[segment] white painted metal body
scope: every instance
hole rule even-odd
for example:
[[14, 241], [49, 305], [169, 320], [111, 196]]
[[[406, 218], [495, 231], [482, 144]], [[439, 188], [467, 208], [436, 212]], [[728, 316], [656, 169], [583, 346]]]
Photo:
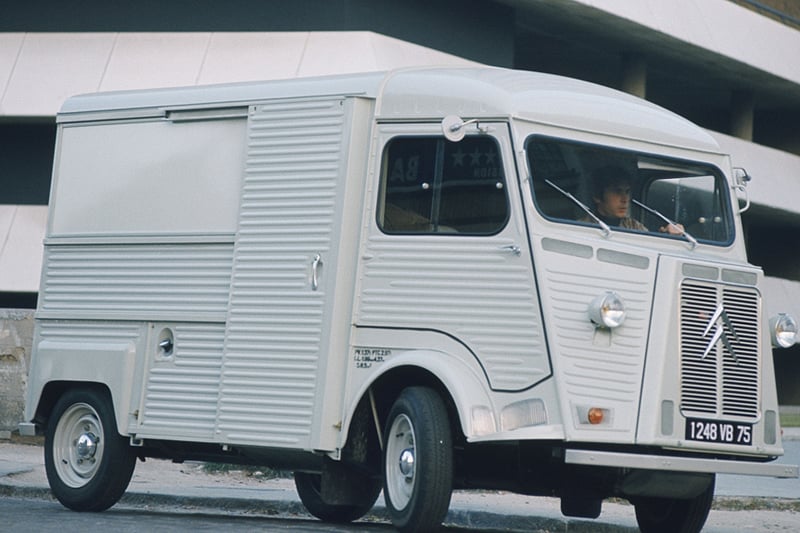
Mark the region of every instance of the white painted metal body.
[[[439, 381], [456, 410], [456, 424], [468, 443], [543, 441], [625, 447], [613, 456], [567, 454], [567, 462], [619, 467], [635, 448], [696, 451], [697, 457], [674, 462], [683, 471], [709, 472], [716, 456], [731, 454], [723, 471], [788, 476], [798, 472], [734, 459], [766, 459], [782, 454], [769, 341], [759, 315], [759, 414], [753, 418], [753, 445], [687, 442], [681, 420], [678, 288], [686, 277], [751, 287], [756, 293], [763, 273], [747, 263], [740, 223], [735, 217], [735, 238], [724, 245], [687, 246], [686, 241], [620, 232], [605, 238], [596, 228], [553, 221], [537, 210], [529, 181], [524, 139], [538, 134], [705, 163], [730, 174], [730, 162], [706, 133], [677, 116], [635, 98], [589, 84], [550, 76], [486, 68], [416, 69], [379, 74], [82, 96], [68, 100], [61, 112], [34, 351], [28, 387], [26, 421], [37, 421], [42, 395], [52, 383], [100, 383], [110, 391], [120, 432], [138, 442], [175, 441], [315, 452], [339, 459], [356, 408], [376, 381], [401, 369], [417, 369]], [[509, 206], [509, 220], [493, 235], [394, 235], [381, 230], [377, 223], [382, 154], [393, 138], [441, 136], [441, 118], [451, 115], [478, 120], [500, 149]], [[598, 293], [615, 291], [628, 302], [628, 319], [620, 330], [597, 329], [586, 318], [588, 304]], [[598, 404], [614, 415], [599, 426], [582, 422], [583, 411]], [[535, 410], [530, 424], [513, 428], [503, 422], [521, 406]]]

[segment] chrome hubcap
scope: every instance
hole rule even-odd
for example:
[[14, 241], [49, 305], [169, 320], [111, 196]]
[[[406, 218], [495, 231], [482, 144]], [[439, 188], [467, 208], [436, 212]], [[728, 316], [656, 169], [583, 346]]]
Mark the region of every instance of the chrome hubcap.
[[80, 435], [76, 443], [76, 455], [79, 461], [81, 461], [93, 459], [97, 451], [98, 437], [89, 431]]
[[406, 479], [412, 479], [414, 472], [414, 467], [415, 461], [413, 448], [407, 448], [401, 452], [399, 460], [399, 467], [401, 472]]

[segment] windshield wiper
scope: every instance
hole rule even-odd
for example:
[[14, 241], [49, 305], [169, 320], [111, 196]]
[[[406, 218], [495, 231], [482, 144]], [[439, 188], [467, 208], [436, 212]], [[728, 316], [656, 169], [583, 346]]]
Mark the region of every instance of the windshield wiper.
[[604, 236], [607, 237], [611, 234], [611, 228], [591, 211], [587, 206], [570, 193], [564, 190], [546, 178], [545, 183], [550, 186], [569, 199], [589, 215], [603, 230]]
[[[630, 199], [633, 203], [649, 212], [668, 224], [677, 227], [682, 227], [658, 211], [634, 199]], [[698, 242], [696, 239], [683, 229], [680, 234], [682, 236], [691, 243], [691, 248], [693, 249], [697, 246]]]

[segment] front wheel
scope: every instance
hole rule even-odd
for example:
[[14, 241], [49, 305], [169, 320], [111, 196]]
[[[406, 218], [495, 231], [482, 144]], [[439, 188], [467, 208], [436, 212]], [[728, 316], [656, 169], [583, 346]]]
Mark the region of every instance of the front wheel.
[[641, 531], [645, 533], [697, 533], [701, 531], [711, 509], [715, 485], [713, 477], [708, 488], [696, 497], [688, 499], [662, 498], [647, 498], [638, 500], [634, 503], [637, 522]]
[[93, 389], [73, 389], [65, 393], [57, 402], [48, 421], [45, 433], [45, 467], [48, 481], [53, 494], [65, 507], [77, 511], [103, 511], [116, 503], [125, 491], [133, 474], [136, 457], [125, 438], [118, 434], [112, 405], [107, 395]]
[[440, 396], [434, 390], [423, 387], [410, 387], [403, 391], [392, 406], [387, 421], [384, 436], [384, 495], [389, 515], [394, 526], [404, 532], [424, 532], [437, 530], [448, 510], [452, 491], [453, 465], [453, 451], [451, 430], [446, 408]]

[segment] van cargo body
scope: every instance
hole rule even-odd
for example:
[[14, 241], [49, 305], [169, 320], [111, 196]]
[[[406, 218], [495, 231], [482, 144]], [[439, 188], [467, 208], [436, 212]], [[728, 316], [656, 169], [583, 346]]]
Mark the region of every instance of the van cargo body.
[[[440, 526], [453, 489], [497, 489], [560, 497], [564, 515], [598, 517], [603, 498], [630, 499], [642, 531], [699, 531], [709, 513], [716, 472], [795, 478], [798, 467], [769, 463], [783, 453], [770, 345], [794, 343], [795, 322], [788, 316], [764, 317], [760, 268], [747, 263], [739, 213], [745, 204], [743, 176], [705, 131], [666, 110], [607, 88], [551, 75], [480, 67], [423, 69], [242, 84], [93, 94], [69, 98], [59, 113], [55, 165], [23, 430], [45, 433], [45, 462], [52, 491], [66, 507], [98, 511], [112, 506], [126, 490], [137, 458], [190, 459], [271, 466], [293, 471], [299, 496], [312, 515], [342, 523], [363, 517], [383, 489], [391, 521], [401, 531], [428, 531]], [[609, 193], [623, 199], [622, 211], [610, 217], [603, 206]]]

